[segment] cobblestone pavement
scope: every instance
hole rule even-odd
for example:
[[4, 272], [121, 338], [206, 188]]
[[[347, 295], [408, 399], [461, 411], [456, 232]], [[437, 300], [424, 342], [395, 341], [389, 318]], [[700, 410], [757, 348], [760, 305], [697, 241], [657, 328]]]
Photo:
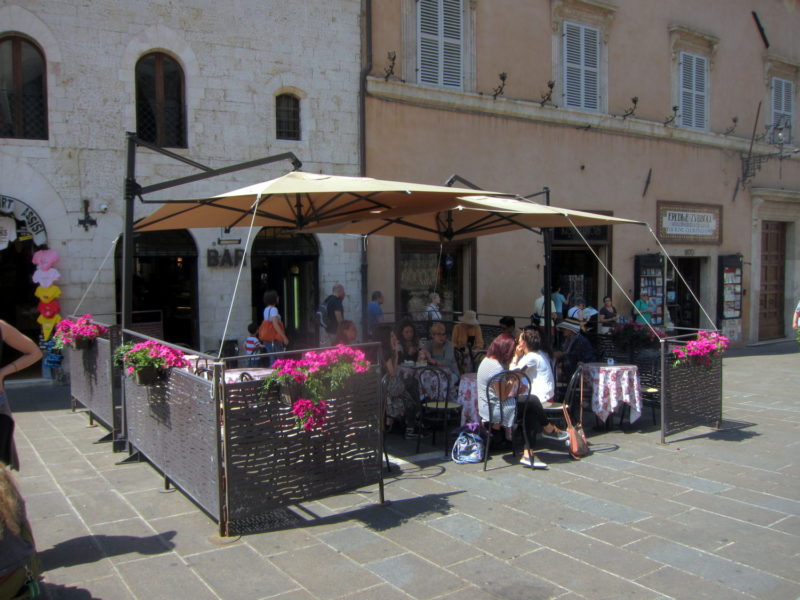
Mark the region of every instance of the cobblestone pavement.
[[577, 462], [550, 448], [540, 455], [552, 465], [549, 471], [524, 470], [507, 456], [493, 455], [487, 473], [478, 465], [456, 465], [441, 459], [441, 451], [409, 456], [412, 445], [392, 440], [395, 468], [387, 477], [387, 506], [377, 506], [377, 485], [294, 508], [283, 529], [232, 539], [219, 539], [215, 524], [177, 491], [165, 491], [161, 477], [146, 463], [117, 464], [124, 455], [112, 453], [109, 445], [96, 443], [104, 431], [88, 427], [86, 414], [69, 411], [68, 388], [44, 382], [10, 382], [7, 389], [16, 413], [22, 468], [19, 478], [46, 573], [50, 598], [155, 599], [346, 599], [455, 598], [561, 599], [640, 598], [794, 599], [800, 597], [800, 470], [798, 466], [800, 415], [800, 355], [797, 344], [786, 343], [734, 351], [724, 361], [724, 420], [720, 431], [702, 427], [669, 438], [664, 446], [647, 410], [635, 427], [592, 435], [594, 454]]

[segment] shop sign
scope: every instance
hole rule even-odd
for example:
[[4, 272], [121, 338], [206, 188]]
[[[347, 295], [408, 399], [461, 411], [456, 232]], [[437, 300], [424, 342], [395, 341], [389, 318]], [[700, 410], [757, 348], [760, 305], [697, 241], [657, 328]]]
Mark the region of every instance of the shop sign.
[[722, 240], [722, 205], [678, 203], [658, 201], [657, 206], [658, 221], [657, 232], [659, 240], [670, 243], [712, 244], [720, 244]]
[[[43, 223], [38, 214], [29, 206], [23, 202], [12, 197], [0, 195], [0, 214], [12, 215], [16, 220], [23, 221], [25, 225], [26, 235], [31, 235], [35, 244], [39, 246], [46, 244], [47, 240], [46, 231]], [[17, 230], [17, 237], [23, 239], [22, 231]]]
[[215, 248], [209, 248], [207, 251], [207, 267], [237, 267], [241, 262], [244, 255], [244, 249], [240, 248], [236, 248], [232, 249], [226, 248], [219, 250]]

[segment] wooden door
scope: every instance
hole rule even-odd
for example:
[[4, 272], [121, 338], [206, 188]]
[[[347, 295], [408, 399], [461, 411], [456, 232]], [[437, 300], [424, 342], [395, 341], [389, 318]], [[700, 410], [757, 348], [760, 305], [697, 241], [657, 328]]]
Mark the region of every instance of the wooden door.
[[785, 263], [785, 223], [776, 221], [762, 221], [761, 275], [761, 286], [759, 304], [759, 340], [782, 338], [785, 334], [784, 311]]

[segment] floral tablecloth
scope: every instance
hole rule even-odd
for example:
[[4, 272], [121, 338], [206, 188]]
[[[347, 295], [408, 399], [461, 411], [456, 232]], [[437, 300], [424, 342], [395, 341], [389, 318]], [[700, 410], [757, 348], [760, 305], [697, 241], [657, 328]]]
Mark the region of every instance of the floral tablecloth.
[[609, 415], [624, 403], [630, 405], [630, 423], [635, 422], [641, 415], [641, 407], [640, 386], [637, 367], [633, 365], [609, 365], [605, 363], [584, 363], [584, 383], [592, 386], [592, 409], [594, 413], [600, 420], [605, 421]]
[[469, 423], [480, 423], [478, 408], [477, 379], [477, 373], [465, 373], [461, 375], [458, 389], [457, 400], [462, 406], [461, 417], [461, 425], [463, 426]]

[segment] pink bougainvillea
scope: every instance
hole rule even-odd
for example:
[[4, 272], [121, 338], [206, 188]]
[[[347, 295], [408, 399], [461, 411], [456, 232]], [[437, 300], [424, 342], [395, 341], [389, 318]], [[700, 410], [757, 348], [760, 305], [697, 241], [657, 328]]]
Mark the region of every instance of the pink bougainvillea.
[[700, 364], [706, 367], [711, 367], [713, 359], [721, 355], [729, 345], [729, 339], [726, 337], [716, 332], [706, 331], [700, 331], [697, 335], [697, 339], [690, 341], [683, 347], [674, 348], [672, 351], [674, 355], [674, 365], [677, 366], [684, 362]]
[[283, 359], [275, 361], [272, 374], [265, 379], [265, 390], [275, 383], [279, 383], [300, 388], [304, 397], [299, 397], [293, 401], [292, 412], [296, 419], [299, 427], [309, 432], [323, 427], [327, 413], [327, 406], [325, 399], [343, 386], [346, 380], [354, 374], [367, 372], [370, 364], [362, 351], [338, 344], [335, 348], [318, 351], [309, 351], [303, 354], [302, 359]]

